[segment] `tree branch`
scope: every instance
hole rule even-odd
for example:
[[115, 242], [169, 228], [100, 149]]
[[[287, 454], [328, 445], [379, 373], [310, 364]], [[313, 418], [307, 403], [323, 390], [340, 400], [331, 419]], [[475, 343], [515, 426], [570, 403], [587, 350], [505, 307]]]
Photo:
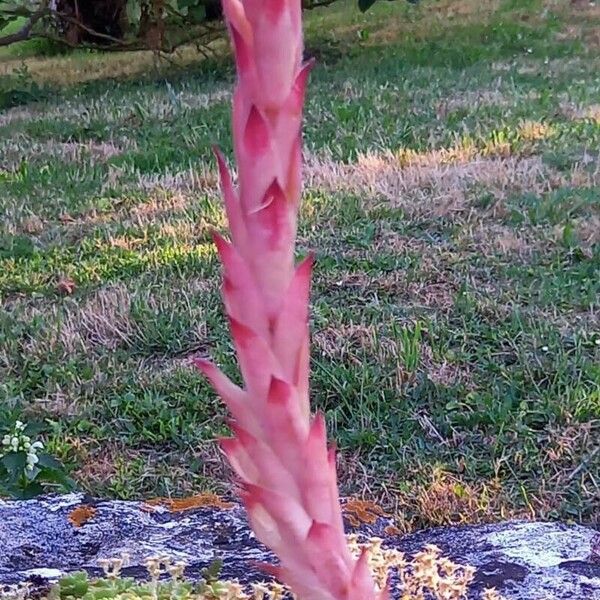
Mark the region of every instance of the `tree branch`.
[[312, 10], [316, 8], [326, 7], [337, 1], [335, 0], [307, 0], [302, 7], [305, 10]]
[[70, 16], [66, 14], [56, 12], [55, 14], [61, 19], [81, 29], [90, 35], [113, 43], [125, 47], [129, 44], [122, 39], [114, 37], [110, 35], [95, 31], [95, 30], [87, 26], [78, 19]]
[[31, 37], [31, 32], [36, 23], [40, 20], [51, 12], [45, 4], [44, 6], [30, 16], [28, 20], [23, 27], [16, 32], [0, 37], [0, 47], [27, 40]]

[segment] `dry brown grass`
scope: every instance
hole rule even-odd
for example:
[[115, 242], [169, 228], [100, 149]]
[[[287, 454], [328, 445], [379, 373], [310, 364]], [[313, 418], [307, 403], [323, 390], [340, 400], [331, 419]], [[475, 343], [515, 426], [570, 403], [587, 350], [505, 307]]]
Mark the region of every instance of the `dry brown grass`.
[[137, 175], [136, 189], [140, 189], [148, 191], [157, 190], [164, 190], [170, 192], [198, 192], [217, 196], [219, 183], [218, 174], [212, 165], [202, 164], [183, 171], [172, 172], [167, 170], [155, 175], [141, 173]]
[[134, 149], [130, 142], [123, 141], [117, 144], [113, 141], [109, 142], [99, 142], [91, 140], [84, 142], [65, 142], [50, 140], [44, 146], [41, 151], [55, 157], [59, 157], [66, 162], [77, 162], [88, 156], [95, 162], [104, 162], [110, 158], [120, 155], [127, 149]]
[[[403, 390], [405, 382], [414, 380], [415, 373], [406, 371], [404, 356], [405, 350], [402, 340], [391, 336], [384, 326], [357, 324], [338, 324], [314, 332], [313, 339], [315, 351], [333, 361], [360, 366], [367, 356], [369, 361], [373, 363], [395, 365], [396, 389]], [[466, 367], [451, 363], [447, 360], [438, 358], [426, 341], [421, 341], [418, 346], [418, 359], [417, 370], [431, 381], [439, 385], [450, 386], [461, 384], [469, 388], [473, 387], [471, 374]], [[412, 328], [415, 324], [407, 321], [403, 326]], [[412, 307], [414, 299], [410, 298]]]
[[[97, 163], [102, 163], [113, 157], [121, 154], [126, 150], [134, 150], [135, 148], [131, 142], [125, 140], [105, 142], [88, 141], [82, 142], [65, 142], [57, 140], [47, 140], [40, 143], [26, 136], [18, 136], [3, 141], [0, 145], [0, 155], [2, 159], [2, 167], [8, 171], [16, 169], [23, 161], [43, 158], [58, 159], [66, 163], [81, 163], [88, 160]], [[0, 115], [0, 126], [2, 120]]]
[[469, 523], [481, 523], [491, 519], [493, 515], [514, 516], [508, 508], [510, 504], [509, 499], [502, 496], [502, 492], [499, 482], [495, 480], [480, 482], [476, 485], [467, 483], [459, 476], [450, 474], [438, 469], [434, 468], [429, 475], [429, 484], [420, 487], [416, 494], [405, 494], [400, 501], [400, 514], [399, 527], [407, 532], [419, 528], [420, 522], [427, 522], [433, 526], [440, 526]]
[[486, 222], [482, 222], [472, 229], [465, 230], [460, 241], [471, 250], [477, 252], [482, 255], [499, 254], [514, 260], [527, 261], [536, 249], [540, 249], [547, 244], [547, 240], [543, 240], [536, 236], [535, 231], [528, 229], [517, 231], [513, 228], [502, 224]]
[[[193, 46], [183, 47], [168, 60], [157, 59], [153, 52], [148, 51], [83, 55], [79, 52], [71, 55], [48, 57], [35, 57], [8, 59], [0, 60], [0, 75], [10, 74], [25, 64], [36, 82], [68, 87], [74, 84], [104, 79], [116, 79], [136, 76], [150, 72], [154, 69], [158, 73], [166, 69], [172, 69], [173, 63], [181, 67], [188, 67], [204, 60], [204, 55]], [[223, 52], [226, 47], [225, 40], [218, 40], [212, 44], [212, 49], [216, 52]]]
[[[470, 0], [441, 0], [433, 4], [424, 4], [422, 8], [424, 15], [415, 22], [404, 23], [402, 19], [389, 19], [378, 28], [369, 38], [367, 45], [379, 45], [398, 40], [404, 31], [415, 40], [428, 39], [433, 31], [439, 31], [444, 29], [454, 22], [463, 25], [488, 21], [501, 4], [501, 0], [481, 0], [477, 3]], [[356, 26], [355, 31], [360, 27]]]
[[[360, 457], [341, 453], [338, 457], [338, 470], [341, 481], [353, 481], [353, 489], [358, 489], [363, 497], [380, 505], [393, 516], [399, 533], [408, 533], [427, 527], [444, 526], [469, 523], [485, 523], [510, 518], [531, 518], [531, 512], [525, 509], [516, 511], [511, 496], [512, 490], [504, 490], [498, 478], [478, 481], [476, 484], [468, 482], [465, 477], [447, 471], [435, 466], [419, 464], [414, 465], [419, 483], [407, 489], [393, 475], [380, 482], [362, 466]], [[460, 438], [444, 442], [455, 445], [460, 445]], [[408, 478], [405, 473], [403, 479]]]
[[570, 3], [570, 17], [567, 23], [559, 34], [559, 39], [575, 40], [580, 41], [588, 50], [600, 48], [600, 32], [597, 25], [600, 21], [600, 6], [597, 2], [589, 1], [584, 2]]
[[[80, 353], [87, 355], [128, 346], [143, 335], [140, 329], [140, 323], [135, 321], [131, 314], [132, 302], [137, 298], [142, 299], [148, 310], [153, 310], [157, 313], [163, 309], [161, 302], [153, 293], [138, 289], [131, 291], [125, 284], [116, 282], [102, 287], [88, 294], [84, 300], [75, 297], [60, 303], [44, 300], [33, 304], [17, 299], [12, 303], [13, 310], [19, 310], [24, 321], [43, 318], [45, 323], [44, 335], [24, 340], [23, 351], [32, 356], [41, 357], [57, 351], [69, 354]], [[179, 306], [186, 306], [196, 317], [197, 336], [201, 340], [206, 334], [204, 321], [190, 300], [200, 294], [205, 294], [214, 287], [214, 282], [203, 279], [190, 278], [178, 289]], [[44, 403], [64, 404], [65, 396], [57, 389], [49, 398], [38, 400]], [[140, 376], [145, 371], [140, 362]]]
[[440, 359], [435, 356], [429, 344], [423, 343], [421, 350], [421, 369], [433, 383], [443, 386], [454, 386], [460, 384], [467, 389], [474, 387], [472, 379], [472, 374], [467, 367], [449, 362], [447, 359]]
[[[181, 220], [170, 222], [157, 222], [153, 235], [160, 236], [161, 239], [170, 239], [179, 247], [191, 248], [196, 243], [201, 240], [205, 240], [207, 237], [212, 225], [201, 219], [197, 221], [189, 219]], [[149, 239], [147, 234], [143, 229], [139, 236], [125, 235], [118, 234], [114, 235], [108, 234], [106, 247], [115, 248], [132, 251], [140, 251], [148, 244]]]
[[576, 235], [579, 241], [585, 249], [590, 250], [596, 245], [600, 243], [600, 216], [594, 215], [588, 218], [581, 218], [573, 220], [573, 227]]
[[[96, 118], [100, 118], [107, 123], [127, 123], [131, 126], [138, 124], [139, 118], [133, 110], [130, 102], [115, 104], [108, 103], [104, 100], [93, 100], [87, 103], [65, 101], [60, 104], [39, 106], [34, 104], [24, 107], [17, 107], [4, 111], [0, 116], [0, 126], [25, 122], [34, 122], [42, 120], [57, 119], [67, 122], [75, 122], [79, 124]], [[208, 107], [214, 104], [225, 101], [230, 97], [231, 93], [229, 89], [215, 89], [209, 92], [203, 93], [184, 91], [178, 92], [176, 104], [165, 92], [159, 91], [147, 95], [139, 106], [146, 118], [163, 119], [171, 118], [185, 111]]]
[[103, 443], [101, 448], [96, 442], [80, 440], [72, 452], [77, 455], [77, 468], [73, 474], [74, 478], [85, 488], [92, 489], [105, 487], [113, 479], [118, 476], [125, 463], [140, 457], [141, 453], [114, 443]]
[[[439, 103], [436, 112], [438, 119], [444, 119], [448, 114], [458, 110], [467, 110], [472, 111], [483, 107], [492, 106], [502, 107], [507, 106], [513, 106], [515, 103], [515, 98], [500, 90], [501, 89], [479, 89], [462, 91], [458, 94], [448, 96]], [[534, 100], [539, 97], [539, 92], [533, 90], [521, 99], [525, 100]]]
[[[307, 168], [308, 186], [333, 192], [346, 191], [363, 198], [366, 205], [382, 200], [405, 210], [408, 218], [472, 216], [471, 201], [475, 193], [484, 191], [493, 196], [495, 201], [491, 209], [497, 213], [503, 211], [502, 202], [510, 194], [531, 193], [542, 194], [557, 188], [567, 186], [590, 187], [600, 182], [600, 168], [592, 171], [577, 163], [568, 173], [558, 172], [545, 165], [540, 157], [481, 157], [470, 145], [418, 154], [404, 152], [399, 155], [394, 153], [362, 155], [355, 163], [347, 164], [337, 163], [326, 157], [310, 156]], [[523, 123], [523, 134], [532, 140], [548, 134], [548, 127], [535, 123]], [[486, 210], [477, 212], [486, 217]]]
[[[502, 456], [491, 465], [497, 475], [474, 482], [464, 474], [466, 463], [457, 455], [452, 472], [430, 464], [423, 464], [415, 460], [412, 465], [414, 473], [404, 473], [400, 479], [391, 473], [382, 482], [364, 467], [360, 456], [341, 452], [338, 456], [338, 470], [341, 482], [352, 481], [353, 488], [370, 501], [374, 501], [395, 516], [395, 522], [399, 532], [406, 533], [427, 527], [474, 523], [486, 523], [508, 518], [531, 519], [549, 519], [560, 513], [568, 500], [564, 493], [577, 481], [588, 497], [600, 499], [600, 485], [595, 474], [600, 466], [600, 454], [594, 441], [600, 430], [600, 421], [594, 420], [587, 423], [576, 423], [548, 426], [539, 433], [537, 444], [544, 449], [542, 458], [536, 466], [540, 478], [533, 491], [530, 486], [527, 491], [513, 482], [508, 488], [503, 482], [502, 471], [507, 468], [521, 468], [520, 464], [505, 465]], [[450, 437], [444, 438], [432, 426], [425, 412], [415, 415], [415, 420], [432, 440], [451, 451], [462, 446], [464, 434], [454, 430]], [[526, 453], [516, 453], [516, 460], [526, 461]], [[496, 443], [495, 436], [490, 436], [484, 443], [491, 445]], [[402, 482], [419, 480], [408, 489]], [[514, 500], [522, 495], [521, 508]]]
[[554, 131], [553, 127], [545, 123], [534, 121], [524, 121], [518, 126], [517, 133], [520, 138], [526, 141], [536, 141], [544, 139], [550, 136]]
[[600, 104], [593, 104], [586, 106], [580, 106], [574, 103], [565, 101], [566, 102], [561, 102], [560, 109], [563, 115], [572, 120], [588, 120], [600, 124]]
[[459, 288], [459, 284], [441, 273], [430, 272], [429, 277], [418, 278], [420, 280], [410, 282], [407, 291], [407, 295], [411, 298], [415, 306], [430, 309], [434, 309], [442, 314], [449, 312], [453, 307]]
[[65, 390], [53, 388], [47, 390], [44, 396], [33, 399], [30, 409], [31, 413], [35, 415], [44, 414], [42, 415], [57, 418], [73, 418], [80, 414], [80, 404], [76, 396], [78, 389], [74, 394], [72, 390]]
[[[145, 199], [131, 204], [129, 196], [130, 190], [124, 189], [121, 201], [115, 201], [115, 209], [99, 212], [95, 207], [74, 216], [68, 213], [60, 214], [59, 223], [45, 222], [36, 215], [29, 213], [24, 215], [16, 211], [2, 223], [4, 230], [11, 233], [43, 234], [47, 236], [59, 235], [64, 239], [74, 243], [100, 226], [108, 227], [112, 224], [138, 227], [142, 229], [150, 225], [159, 225], [171, 238], [179, 232], [192, 235], [192, 228], [197, 235], [211, 228], [225, 226], [225, 211], [217, 211], [208, 218], [197, 218], [193, 223], [193, 229], [186, 220], [198, 199], [198, 195], [214, 197], [215, 203], [220, 207], [217, 188], [207, 187], [198, 173], [186, 191], [179, 191], [175, 185], [172, 190], [159, 186], [154, 187], [149, 185]], [[115, 235], [109, 241], [108, 246], [134, 247], [136, 242], [132, 239]]]
[[339, 324], [314, 332], [313, 341], [315, 351], [329, 358], [360, 365], [361, 358], [354, 353], [358, 351], [375, 352], [382, 352], [386, 350], [377, 343], [378, 337], [376, 327], [358, 324]]
[[[72, 475], [84, 490], [102, 490], [103, 494], [120, 495], [126, 489], [128, 498], [149, 498], [156, 494], [156, 481], [177, 481], [177, 494], [183, 497], [191, 497], [201, 493], [215, 491], [221, 494], [228, 494], [232, 492], [231, 473], [215, 441], [209, 440], [187, 450], [168, 453], [162, 451], [159, 462], [156, 450], [130, 447], [116, 442], [102, 442], [81, 436], [77, 439], [64, 440], [71, 445], [71, 459], [78, 467]], [[193, 463], [198, 465], [191, 477], [190, 466]], [[211, 482], [213, 489], [206, 489], [207, 482]], [[168, 488], [160, 493], [169, 494]]]
[[462, 149], [453, 153], [437, 151], [401, 158], [393, 154], [363, 156], [354, 164], [346, 165], [315, 157], [309, 160], [307, 175], [309, 185], [331, 191], [341, 190], [359, 195], [367, 200], [384, 200], [405, 209], [409, 217], [430, 216], [436, 217], [447, 216], [469, 210], [469, 191], [484, 188], [499, 198], [504, 198], [507, 193], [530, 192], [544, 193], [559, 183], [551, 175], [539, 157], [521, 158], [487, 158], [477, 157], [474, 150]]
[[135, 331], [135, 326], [130, 318], [131, 297], [129, 292], [123, 284], [118, 283], [100, 289], [89, 297], [82, 306], [74, 305], [65, 311], [60, 330], [59, 337], [61, 343], [67, 352], [90, 352], [96, 347], [113, 350], [122, 345], [128, 345]]

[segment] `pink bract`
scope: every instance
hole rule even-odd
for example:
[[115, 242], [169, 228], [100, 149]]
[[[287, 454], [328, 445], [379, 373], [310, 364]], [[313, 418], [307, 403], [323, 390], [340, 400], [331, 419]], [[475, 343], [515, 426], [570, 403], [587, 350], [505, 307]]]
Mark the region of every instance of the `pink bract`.
[[357, 562], [350, 554], [345, 537], [337, 486], [335, 452], [327, 447], [326, 429], [323, 415], [311, 416], [309, 400], [309, 342], [308, 313], [312, 256], [296, 266], [294, 261], [298, 211], [301, 195], [302, 142], [301, 125], [305, 91], [312, 63], [302, 64], [301, 0], [222, 0], [235, 53], [238, 76], [233, 99], [233, 134], [239, 186], [234, 186], [223, 156], [216, 151], [231, 241], [215, 234], [215, 241], [223, 266], [222, 293], [244, 383], [243, 389], [231, 382], [215, 365], [202, 359], [195, 362], [227, 405], [232, 417], [233, 438], [222, 440], [222, 448], [242, 483], [242, 497], [253, 529], [260, 540], [277, 554], [281, 564], [273, 571], [302, 600], [382, 600], [389, 595], [376, 589], [364, 554]]

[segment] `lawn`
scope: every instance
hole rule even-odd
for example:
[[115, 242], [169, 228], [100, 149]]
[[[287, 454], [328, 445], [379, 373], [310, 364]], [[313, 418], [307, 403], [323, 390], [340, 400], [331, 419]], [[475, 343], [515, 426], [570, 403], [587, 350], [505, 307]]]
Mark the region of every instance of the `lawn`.
[[[299, 254], [314, 250], [318, 260], [312, 304], [314, 406], [326, 412], [331, 435], [339, 445], [342, 491], [374, 499], [395, 512], [403, 529], [460, 521], [477, 522], [514, 516], [600, 522], [600, 306], [600, 7], [541, 0], [424, 0], [417, 8], [402, 2], [380, 2], [365, 16], [345, 1], [308, 15], [307, 48], [319, 59], [310, 86], [306, 118], [306, 189], [300, 228]], [[235, 378], [236, 366], [219, 298], [219, 269], [209, 231], [225, 228], [210, 145], [218, 142], [230, 156], [229, 104], [233, 70], [227, 56], [195, 62], [190, 54], [153, 72], [148, 55], [109, 57], [86, 55], [23, 58], [36, 85], [30, 101], [0, 112], [0, 411], [48, 421], [47, 442], [82, 488], [94, 494], [126, 498], [187, 495], [206, 490], [230, 492], [232, 481], [214, 442], [227, 431], [223, 407], [189, 363], [194, 355], [211, 355]], [[3, 78], [22, 61], [4, 55]]]

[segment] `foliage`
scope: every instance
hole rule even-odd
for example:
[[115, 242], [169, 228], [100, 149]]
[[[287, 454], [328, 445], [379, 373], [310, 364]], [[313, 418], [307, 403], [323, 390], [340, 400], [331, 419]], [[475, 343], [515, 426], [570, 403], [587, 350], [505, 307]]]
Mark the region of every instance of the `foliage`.
[[17, 499], [25, 499], [34, 497], [50, 490], [61, 491], [67, 491], [73, 488], [74, 484], [70, 478], [65, 475], [63, 466], [49, 454], [43, 451], [44, 443], [34, 438], [44, 430], [41, 424], [22, 422], [17, 420], [11, 425], [0, 426], [0, 496], [7, 496]]
[[[62, 578], [51, 590], [48, 600], [278, 600], [289, 597], [295, 598], [286, 588], [274, 582], [261, 582], [243, 586], [237, 582], [219, 579], [221, 563], [217, 561], [204, 570], [199, 583], [193, 583], [185, 578], [185, 564], [174, 563], [167, 557], [147, 559], [146, 566], [151, 580], [145, 584], [130, 578], [120, 576], [122, 569], [128, 565], [128, 556], [118, 558], [101, 561], [105, 576], [99, 579], [91, 578], [84, 572], [73, 573]], [[427, 598], [434, 600], [464, 600], [476, 570], [469, 566], [459, 565], [444, 557], [436, 546], [428, 545], [411, 557], [392, 548], [384, 548], [380, 538], [372, 538], [361, 542], [357, 535], [350, 535], [347, 540], [351, 553], [358, 558], [363, 552], [380, 585], [384, 584], [388, 572], [394, 571], [397, 590], [404, 600], [420, 600]], [[501, 600], [493, 589], [484, 589], [479, 597], [483, 600]]]
[[101, 578], [90, 578], [86, 572], [76, 572], [62, 578], [50, 592], [49, 600], [114, 600], [122, 598], [146, 600], [217, 600], [225, 597], [225, 592], [229, 589], [229, 585], [218, 580], [221, 567], [220, 561], [215, 561], [203, 571], [200, 581], [196, 584], [183, 578], [185, 564], [174, 562], [169, 557], [149, 558], [146, 562], [146, 568], [150, 577], [150, 582], [139, 582], [132, 578], [121, 576], [121, 570], [128, 565], [128, 557], [125, 555], [120, 558], [101, 560], [105, 576]]
[[48, 95], [47, 90], [34, 81], [25, 64], [8, 75], [0, 76], [0, 109], [4, 109], [45, 99]]
[[[75, 0], [0, 0], [0, 46], [6, 46], [26, 40], [41, 38], [69, 47], [84, 47], [126, 51], [146, 49], [170, 54], [180, 46], [193, 43], [205, 53], [210, 47], [211, 43], [222, 37], [224, 30], [222, 26], [222, 12], [220, 0], [100, 0], [79, 3]], [[303, 0], [303, 9], [311, 9], [331, 4], [336, 0]], [[358, 6], [364, 12], [377, 0], [358, 0]], [[413, 4], [416, 0], [407, 0]]]

